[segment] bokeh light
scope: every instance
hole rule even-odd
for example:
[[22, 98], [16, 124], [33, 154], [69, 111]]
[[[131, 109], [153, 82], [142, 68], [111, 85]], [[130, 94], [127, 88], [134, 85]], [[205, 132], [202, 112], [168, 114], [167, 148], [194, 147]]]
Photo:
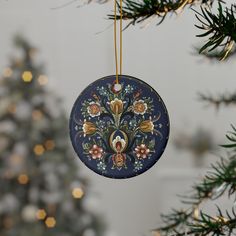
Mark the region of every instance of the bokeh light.
[[74, 188], [72, 192], [72, 196], [77, 199], [79, 199], [83, 197], [84, 193], [84, 191], [80, 188]]
[[32, 73], [29, 71], [24, 71], [22, 75], [22, 80], [25, 82], [31, 82], [33, 77]]
[[36, 214], [36, 218], [39, 220], [44, 220], [46, 218], [47, 214], [45, 210], [43, 209], [39, 209]]
[[53, 217], [48, 217], [45, 222], [45, 223], [48, 228], [52, 228], [56, 226], [56, 219]]
[[42, 86], [47, 84], [48, 82], [48, 77], [44, 75], [40, 75], [38, 78], [38, 83]]
[[36, 145], [35, 145], [34, 149], [34, 153], [39, 156], [43, 154], [45, 150], [43, 146], [44, 145], [38, 144]]
[[48, 150], [53, 150], [55, 146], [55, 142], [52, 140], [47, 140], [45, 143], [45, 148]]
[[29, 178], [26, 174], [22, 174], [18, 176], [18, 182], [23, 185], [27, 184], [29, 182]]

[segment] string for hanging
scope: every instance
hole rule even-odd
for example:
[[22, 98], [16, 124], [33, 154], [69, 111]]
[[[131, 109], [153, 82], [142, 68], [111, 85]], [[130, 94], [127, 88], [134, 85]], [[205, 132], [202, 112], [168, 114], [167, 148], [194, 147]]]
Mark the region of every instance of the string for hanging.
[[116, 0], [114, 0], [114, 40], [115, 58], [116, 76], [116, 84], [119, 84], [119, 74], [122, 75], [122, 46], [123, 48], [122, 37], [123, 39], [122, 30], [123, 26], [122, 25], [122, 19], [123, 15], [122, 8], [122, 0], [120, 0], [120, 25], [119, 29], [120, 37], [119, 39], [120, 43], [120, 56], [119, 54], [120, 60], [120, 69], [119, 71], [118, 61], [118, 57], [117, 40], [117, 4]]

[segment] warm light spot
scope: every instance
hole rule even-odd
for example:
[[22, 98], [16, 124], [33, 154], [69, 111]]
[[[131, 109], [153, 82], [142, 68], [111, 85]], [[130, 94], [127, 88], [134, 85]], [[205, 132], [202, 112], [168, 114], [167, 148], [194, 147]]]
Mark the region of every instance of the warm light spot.
[[48, 217], [45, 222], [45, 223], [48, 228], [52, 228], [55, 227], [56, 223], [56, 221], [54, 217]]
[[45, 146], [47, 150], [53, 150], [55, 146], [55, 142], [52, 140], [48, 140], [45, 142]]
[[80, 188], [74, 188], [72, 192], [73, 197], [77, 199], [79, 199], [83, 197], [84, 193], [82, 189]]
[[8, 78], [11, 77], [11, 76], [13, 72], [11, 68], [5, 68], [3, 74], [4, 76]]
[[31, 82], [33, 77], [32, 73], [29, 71], [24, 71], [22, 75], [22, 78], [24, 82]]
[[35, 110], [32, 112], [32, 116], [33, 120], [39, 120], [43, 117], [43, 113], [39, 110]]
[[226, 223], [230, 220], [224, 217], [221, 217], [221, 220], [225, 223]]
[[199, 211], [198, 207], [196, 207], [193, 212], [194, 218], [197, 219], [199, 218]]
[[45, 86], [48, 82], [48, 80], [47, 76], [43, 75], [40, 75], [38, 78], [38, 83], [43, 86], [44, 84]]
[[46, 214], [47, 215], [45, 210], [43, 209], [39, 209], [36, 214], [36, 218], [39, 220], [43, 220], [46, 218]]
[[7, 109], [9, 113], [13, 113], [12, 114], [16, 113], [16, 105], [14, 104], [10, 104]]
[[29, 178], [26, 174], [22, 174], [18, 176], [18, 181], [19, 183], [24, 185], [28, 183], [29, 182]]
[[217, 217], [212, 217], [216, 220], [215, 221], [226, 223], [229, 221], [228, 219], [221, 216]]
[[42, 155], [43, 154], [45, 150], [43, 146], [44, 145], [39, 144], [37, 145], [35, 145], [34, 149], [34, 153], [37, 155]]

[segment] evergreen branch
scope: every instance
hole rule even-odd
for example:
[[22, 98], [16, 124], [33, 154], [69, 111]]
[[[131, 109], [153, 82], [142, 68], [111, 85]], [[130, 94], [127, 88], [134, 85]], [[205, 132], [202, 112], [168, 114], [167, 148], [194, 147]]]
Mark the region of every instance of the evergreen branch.
[[211, 216], [201, 211], [200, 210], [199, 216], [195, 214], [194, 208], [192, 211], [180, 211], [174, 210], [171, 214], [163, 216], [162, 217], [163, 222], [168, 225], [163, 227], [159, 227], [153, 231], [159, 232], [163, 235], [179, 236], [192, 235], [200, 235], [204, 236], [209, 235], [224, 235], [227, 233], [229, 236], [236, 227], [236, 213], [233, 207], [231, 215], [227, 210], [224, 216], [219, 207], [217, 207], [218, 211], [217, 216]]
[[231, 93], [233, 94], [223, 95], [225, 94], [220, 95], [217, 97], [213, 97], [212, 95], [200, 94], [199, 95], [200, 99], [206, 102], [215, 106], [217, 107], [215, 108], [219, 108], [220, 105], [235, 105], [236, 103], [236, 93]]
[[208, 37], [207, 42], [203, 45], [199, 51], [199, 53], [206, 52], [210, 52], [218, 48], [222, 48], [221, 53], [221, 60], [226, 59], [231, 53], [235, 51], [236, 33], [236, 5], [232, 4], [230, 8], [223, 8], [221, 2], [219, 2], [218, 13], [216, 14], [212, 13], [211, 10], [205, 9], [201, 6], [201, 13], [194, 10], [196, 12], [196, 16], [199, 21], [202, 25], [194, 25], [198, 28], [206, 32], [203, 33], [196, 36], [198, 37]]
[[165, 226], [159, 228], [154, 230], [155, 231], [160, 231], [164, 233], [166, 235], [172, 232], [178, 232], [182, 230], [189, 221], [189, 219], [191, 219], [193, 212], [191, 209], [185, 210], [180, 210], [172, 209], [172, 212], [166, 215], [162, 214], [161, 217], [162, 220], [165, 225]]
[[191, 196], [189, 201], [185, 200], [183, 202], [197, 205], [202, 203], [205, 199], [216, 199], [223, 195], [227, 189], [228, 191], [228, 195], [230, 196], [235, 193], [236, 189], [236, 174], [235, 170], [236, 166], [236, 162], [235, 155], [228, 159], [230, 160], [223, 159], [219, 162], [214, 165], [211, 165], [212, 169], [212, 170], [207, 173], [202, 181], [203, 182], [198, 183], [193, 186], [193, 190], [194, 194]]
[[[160, 19], [158, 23], [158, 25], [162, 23], [167, 15], [167, 14], [171, 13], [175, 13], [178, 11], [180, 11], [187, 6], [191, 6], [198, 3], [198, 4], [202, 5], [203, 4], [210, 6], [213, 4], [214, 0], [142, 0], [138, 1], [132, 0], [124, 0], [123, 2], [122, 11], [122, 15], [124, 20], [130, 20], [130, 23], [128, 25], [134, 24], [142, 22], [151, 17], [156, 16]], [[112, 15], [108, 15], [109, 19], [114, 19], [115, 17], [113, 13]], [[117, 4], [119, 9], [119, 12], [121, 12], [120, 6], [118, 2]], [[121, 18], [121, 14], [117, 15], [117, 19]]]
[[[236, 215], [233, 207], [231, 216], [227, 210], [226, 212], [226, 216], [223, 215], [219, 207], [218, 208], [218, 216], [214, 217], [202, 212], [201, 210], [200, 214], [200, 218], [196, 220], [192, 223], [188, 225], [190, 229], [191, 230], [184, 233], [188, 235], [192, 234], [195, 235], [203, 235], [201, 236], [209, 235], [213, 235], [211, 236], [217, 235], [217, 236], [226, 234], [226, 232], [229, 236], [236, 227]], [[185, 235], [184, 234], [180, 234], [183, 235]]]
[[229, 148], [234, 148], [235, 150], [236, 146], [236, 127], [232, 125], [231, 126], [233, 130], [233, 131], [227, 133], [229, 134], [226, 134], [226, 138], [231, 142], [229, 144], [221, 145], [222, 147]]
[[[210, 52], [203, 51], [201, 54], [202, 55], [204, 59], [208, 59], [211, 62], [217, 62], [217, 64], [222, 57], [222, 52], [223, 51], [216, 49]], [[229, 55], [228, 53], [227, 59], [232, 58], [236, 55], [236, 50], [233, 50]], [[200, 48], [198, 47], [194, 47], [194, 52], [191, 54], [196, 55], [200, 56], [199, 55], [199, 52]], [[226, 60], [225, 61], [226, 63]]]
[[[200, 235], [204, 236], [209, 235], [215, 236], [227, 234], [231, 236], [232, 230], [236, 228], [236, 214], [233, 207], [231, 215], [227, 210], [225, 217], [218, 206], [218, 216], [214, 217], [202, 212], [198, 210], [202, 202], [206, 200], [212, 200], [217, 199], [223, 195], [227, 191], [229, 197], [236, 193], [236, 157], [235, 153], [229, 158], [222, 159], [214, 165], [210, 166], [212, 170], [207, 173], [201, 182], [194, 185], [192, 189], [193, 193], [190, 197], [183, 197], [182, 203], [191, 205], [185, 210], [172, 210], [171, 214], [161, 216], [164, 226], [160, 227], [154, 230], [166, 235], [174, 235], [178, 236], [191, 235]], [[220, 145], [227, 148], [236, 148], [236, 128], [232, 125], [232, 131], [226, 135], [227, 139], [232, 143], [223, 145]]]

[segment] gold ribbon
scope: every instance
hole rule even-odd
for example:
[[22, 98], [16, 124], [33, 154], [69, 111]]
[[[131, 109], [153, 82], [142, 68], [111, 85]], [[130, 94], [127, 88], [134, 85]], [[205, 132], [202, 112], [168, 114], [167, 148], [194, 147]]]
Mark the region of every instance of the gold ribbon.
[[119, 39], [120, 43], [120, 69], [119, 71], [118, 64], [118, 57], [117, 40], [117, 4], [116, 0], [114, 0], [114, 40], [115, 58], [116, 76], [116, 84], [119, 84], [119, 75], [122, 75], [122, 49], [123, 45], [122, 38], [122, 27], [123, 29], [122, 22], [122, 18], [123, 16], [122, 11], [122, 0], [120, 0], [120, 25], [119, 29], [120, 37]]

